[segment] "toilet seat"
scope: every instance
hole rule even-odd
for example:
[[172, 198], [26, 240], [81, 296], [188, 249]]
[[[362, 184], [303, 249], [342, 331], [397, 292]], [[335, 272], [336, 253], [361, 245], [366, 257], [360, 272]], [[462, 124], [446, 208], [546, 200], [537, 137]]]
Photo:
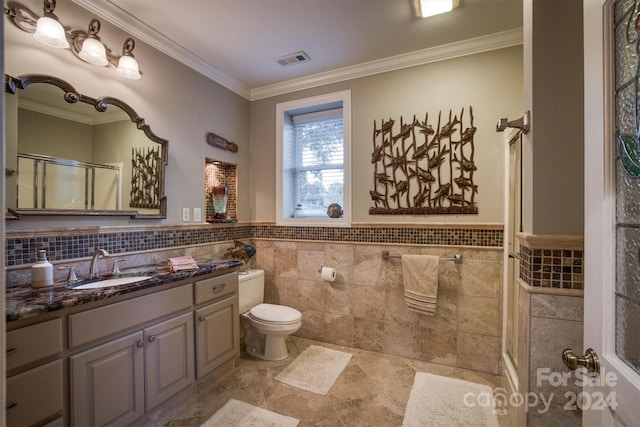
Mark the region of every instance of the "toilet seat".
[[249, 316], [256, 321], [266, 325], [291, 325], [300, 322], [302, 315], [299, 311], [293, 308], [286, 306], [264, 303], [262, 303], [252, 308], [249, 312]]

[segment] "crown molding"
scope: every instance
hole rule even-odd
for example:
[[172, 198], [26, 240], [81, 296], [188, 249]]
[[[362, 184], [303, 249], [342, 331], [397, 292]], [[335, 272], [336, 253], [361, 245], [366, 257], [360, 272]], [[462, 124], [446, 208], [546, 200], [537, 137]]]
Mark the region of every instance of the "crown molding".
[[104, 19], [157, 50], [169, 56], [246, 99], [250, 99], [250, 88], [233, 78], [221, 72], [188, 50], [144, 23], [136, 19], [109, 1], [85, 0], [72, 0], [73, 2]]
[[280, 83], [252, 89], [250, 100], [252, 101], [292, 92], [344, 81], [436, 62], [443, 61], [523, 44], [523, 33], [522, 28], [515, 29], [461, 41], [413, 52], [342, 68]]
[[132, 16], [109, 1], [89, 0], [72, 0], [73, 2], [106, 20], [159, 51], [169, 56], [246, 99], [252, 101], [338, 82], [456, 58], [523, 44], [523, 29], [519, 28], [475, 38], [356, 65], [261, 87], [250, 88], [236, 79], [223, 73], [185, 48]]

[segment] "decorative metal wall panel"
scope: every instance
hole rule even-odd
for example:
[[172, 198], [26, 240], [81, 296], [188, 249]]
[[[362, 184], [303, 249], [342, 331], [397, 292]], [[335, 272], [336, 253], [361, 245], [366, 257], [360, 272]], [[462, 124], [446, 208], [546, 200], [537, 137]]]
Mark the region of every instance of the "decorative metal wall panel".
[[[449, 111], [448, 118], [442, 117], [442, 111], [438, 115], [433, 128], [427, 113], [423, 122], [414, 117], [410, 123], [405, 123], [401, 116], [398, 128], [394, 119], [382, 120], [379, 128], [374, 120], [372, 162], [374, 166], [373, 189], [369, 193], [375, 205], [368, 210], [370, 214], [419, 215], [478, 214], [478, 210], [475, 199], [478, 189], [473, 181], [474, 173], [477, 169], [474, 160], [475, 151], [474, 138], [477, 129], [473, 123], [473, 111], [470, 106], [467, 119], [463, 108], [458, 116]], [[465, 120], [469, 122], [468, 126], [463, 125]]]
[[157, 209], [160, 207], [160, 200], [159, 196], [160, 190], [160, 183], [158, 171], [158, 165], [161, 160], [160, 151], [160, 147], [140, 147], [136, 148], [132, 148], [132, 167], [131, 190], [131, 196], [130, 207], [134, 208]]

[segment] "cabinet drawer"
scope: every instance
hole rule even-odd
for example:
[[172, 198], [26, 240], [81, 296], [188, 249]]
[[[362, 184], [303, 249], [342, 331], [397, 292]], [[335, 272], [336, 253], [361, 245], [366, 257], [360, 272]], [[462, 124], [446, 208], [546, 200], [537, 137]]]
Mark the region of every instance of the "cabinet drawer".
[[187, 285], [167, 290], [75, 314], [69, 316], [69, 340], [71, 348], [123, 331], [162, 316], [182, 310], [192, 306], [192, 285]]
[[61, 326], [61, 319], [54, 319], [49, 321], [36, 324], [7, 332], [6, 337], [6, 364], [9, 371], [20, 366], [54, 355], [62, 351]]
[[28, 426], [63, 410], [62, 387], [62, 363], [59, 359], [55, 361], [8, 378], [6, 384], [7, 391], [6, 400], [6, 421], [8, 426]]
[[209, 301], [232, 294], [238, 290], [238, 283], [237, 272], [232, 273], [195, 282], [195, 304], [199, 304], [204, 302]]

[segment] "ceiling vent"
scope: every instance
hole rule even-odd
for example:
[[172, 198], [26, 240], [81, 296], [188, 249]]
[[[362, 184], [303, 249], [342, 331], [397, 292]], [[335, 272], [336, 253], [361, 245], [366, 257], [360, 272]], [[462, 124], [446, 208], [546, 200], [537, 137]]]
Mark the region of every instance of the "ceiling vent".
[[298, 51], [300, 52], [293, 53], [279, 58], [275, 58], [275, 61], [279, 64], [284, 67], [292, 65], [298, 63], [310, 61], [312, 59], [304, 51]]

